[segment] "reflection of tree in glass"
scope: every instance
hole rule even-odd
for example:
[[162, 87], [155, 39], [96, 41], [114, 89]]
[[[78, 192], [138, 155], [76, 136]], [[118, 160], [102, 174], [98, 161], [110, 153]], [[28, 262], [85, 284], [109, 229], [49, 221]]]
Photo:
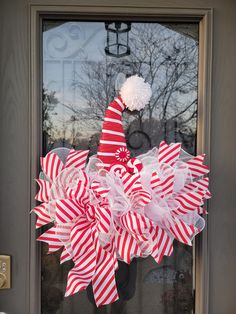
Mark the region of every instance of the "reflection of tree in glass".
[[42, 99], [42, 106], [43, 126], [42, 124], [43, 132], [43, 136], [44, 148], [46, 148], [49, 143], [53, 141], [54, 130], [55, 130], [52, 120], [52, 115], [57, 115], [54, 111], [56, 106], [59, 102], [57, 98], [55, 96], [56, 92], [54, 91], [50, 91], [45, 88], [43, 88]]
[[69, 107], [74, 113], [78, 120], [83, 120], [81, 119], [96, 121], [102, 121], [104, 117], [104, 113], [107, 106], [113, 99], [115, 96], [115, 81], [117, 73], [117, 70], [120, 66], [119, 62], [115, 62], [111, 63], [105, 55], [104, 60], [95, 62], [96, 61], [87, 61], [82, 64], [81, 69], [80, 76], [76, 72], [75, 78], [72, 83], [72, 87], [79, 90], [79, 92], [83, 98], [86, 102], [86, 107], [82, 109], [83, 108], [74, 107], [69, 104]]
[[56, 92], [54, 91], [49, 91], [45, 88], [43, 88], [42, 101], [43, 101], [42, 105], [43, 121], [43, 131], [47, 132], [49, 134], [53, 127], [53, 125], [51, 117], [52, 114], [56, 114], [54, 111], [56, 106], [59, 102], [57, 98], [55, 96]]
[[127, 115], [124, 120], [127, 136], [134, 131], [139, 130], [148, 134], [151, 140], [151, 146], [157, 145], [162, 138], [171, 141], [181, 141], [185, 144], [186, 148], [190, 148], [189, 144], [194, 138], [196, 123], [197, 85], [198, 48], [197, 43], [194, 39], [188, 37], [169, 30], [158, 24], [133, 24], [130, 36], [130, 41], [131, 55], [121, 59], [110, 58], [105, 56], [102, 61], [84, 62], [80, 74], [76, 73], [75, 79], [73, 81], [73, 88], [77, 89], [86, 102], [86, 107], [80, 108], [70, 105], [66, 107], [72, 110], [74, 119], [81, 122], [89, 120], [92, 124], [103, 120], [105, 110], [108, 104], [115, 96], [115, 81], [118, 73], [122, 72], [128, 75], [137, 73], [145, 78], [152, 85], [153, 96], [148, 106], [142, 111], [131, 116]]

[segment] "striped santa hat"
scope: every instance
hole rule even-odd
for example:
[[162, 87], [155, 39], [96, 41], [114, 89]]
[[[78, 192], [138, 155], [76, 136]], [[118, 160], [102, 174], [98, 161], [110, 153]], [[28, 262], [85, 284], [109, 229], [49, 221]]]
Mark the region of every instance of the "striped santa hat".
[[119, 163], [127, 163], [130, 158], [130, 154], [127, 148], [125, 136], [123, 127], [122, 122], [122, 113], [125, 108], [127, 108], [131, 111], [143, 109], [146, 104], [148, 104], [152, 94], [150, 85], [144, 82], [144, 79], [136, 75], [128, 78], [123, 84], [120, 90], [120, 96], [115, 99], [114, 101], [109, 104], [106, 110], [101, 134], [97, 157], [102, 161], [106, 169], [109, 169], [112, 164]]

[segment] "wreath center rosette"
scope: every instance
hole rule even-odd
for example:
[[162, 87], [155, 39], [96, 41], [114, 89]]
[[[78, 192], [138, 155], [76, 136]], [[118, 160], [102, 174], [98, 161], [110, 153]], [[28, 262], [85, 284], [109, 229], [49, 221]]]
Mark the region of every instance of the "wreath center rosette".
[[211, 197], [208, 187], [209, 181], [206, 176], [210, 170], [204, 165], [204, 155], [192, 156], [182, 150], [180, 143], [173, 143], [169, 145], [163, 141], [158, 148], [155, 148], [144, 154], [132, 159], [126, 144], [121, 118], [122, 112], [126, 107], [130, 110], [140, 110], [148, 103], [151, 96], [150, 86], [141, 78], [136, 76], [128, 78], [122, 87], [120, 95], [108, 107], [105, 115], [97, 157], [93, 156], [88, 159], [88, 151], [60, 148], [48, 153], [41, 161], [42, 172], [37, 181], [39, 189], [35, 199], [42, 203], [33, 209], [37, 216], [36, 229], [52, 222], [52, 227], [40, 236], [38, 240], [48, 243], [49, 254], [62, 248], [61, 263], [71, 259], [74, 263], [74, 267], [69, 271], [66, 292], [66, 296], [72, 295], [86, 288], [92, 282], [94, 298], [97, 306], [112, 303], [118, 299], [118, 295], [115, 278], [115, 272], [118, 267], [118, 259], [130, 264], [134, 257], [143, 257], [152, 256], [158, 264], [164, 256], [169, 256], [173, 251], [173, 241], [176, 240], [191, 246], [192, 239], [204, 228], [204, 220], [201, 215], [207, 212], [203, 207], [204, 201]]

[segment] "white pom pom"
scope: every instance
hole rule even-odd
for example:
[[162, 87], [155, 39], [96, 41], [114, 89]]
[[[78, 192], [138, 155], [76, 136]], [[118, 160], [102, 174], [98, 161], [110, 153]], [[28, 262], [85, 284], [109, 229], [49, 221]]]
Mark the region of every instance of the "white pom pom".
[[144, 79], [136, 75], [128, 78], [124, 83], [121, 88], [120, 93], [122, 99], [126, 106], [130, 111], [143, 109], [145, 106], [150, 100], [152, 93], [151, 88], [149, 84], [144, 82]]

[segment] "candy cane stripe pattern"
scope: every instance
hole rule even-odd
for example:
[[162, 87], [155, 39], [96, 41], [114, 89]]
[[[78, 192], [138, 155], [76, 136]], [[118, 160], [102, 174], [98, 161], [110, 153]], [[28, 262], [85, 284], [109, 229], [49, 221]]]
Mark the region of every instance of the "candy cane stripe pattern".
[[207, 213], [205, 203], [211, 196], [209, 189], [208, 167], [204, 163], [205, 155], [192, 156], [184, 151], [180, 143], [168, 143], [161, 141], [160, 146], [134, 158], [127, 146], [122, 120], [122, 113], [124, 109], [132, 110], [141, 110], [151, 100], [151, 89], [149, 84], [144, 82], [144, 79], [135, 75], [127, 79], [120, 89], [120, 95], [108, 105], [105, 114], [97, 156], [88, 157], [89, 151], [62, 148], [58, 148], [48, 153], [45, 157], [41, 158], [41, 165], [42, 171], [37, 179], [38, 191], [34, 199], [41, 204], [36, 204], [31, 212], [37, 214], [36, 229], [48, 225], [48, 230], [39, 236], [37, 240], [47, 243], [49, 253], [61, 252], [60, 264], [70, 260], [75, 264], [68, 274], [65, 296], [69, 296], [87, 288], [91, 284], [96, 305], [100, 306], [113, 303], [119, 298], [116, 282], [115, 273], [118, 267], [118, 259], [130, 265], [133, 258], [142, 258], [151, 256], [156, 263], [160, 263], [164, 256], [170, 256], [173, 251], [173, 240], [178, 241], [186, 245], [192, 245], [192, 240], [205, 226], [203, 215]]
[[[120, 98], [113, 101], [107, 108], [103, 125], [100, 141], [100, 145], [98, 151], [98, 157], [101, 161], [109, 166], [116, 161], [115, 152], [122, 147], [127, 148], [121, 118], [122, 120], [122, 112], [125, 108], [125, 106]], [[109, 155], [108, 153], [112, 154], [114, 155]]]
[[71, 255], [67, 250], [65, 247], [60, 257], [60, 264], [62, 264], [67, 261], [71, 259]]
[[52, 222], [52, 219], [49, 214], [47, 207], [47, 203], [43, 204], [40, 205], [33, 208], [32, 210], [37, 216], [38, 217], [36, 223], [36, 228], [39, 228], [43, 226]]
[[163, 140], [160, 144], [159, 148], [158, 159], [159, 163], [173, 164], [178, 158], [180, 153], [181, 145], [180, 143], [173, 144], [171, 145], [167, 145]]
[[63, 243], [59, 240], [57, 235], [56, 233], [56, 229], [57, 228], [53, 227], [47, 231], [43, 234], [36, 240], [41, 241], [48, 243], [49, 254], [50, 253], [54, 252], [60, 249], [63, 245]]
[[168, 234], [167, 233], [167, 232], [162, 229], [158, 227], [154, 227], [156, 228], [152, 228], [151, 237], [152, 235], [153, 246], [151, 255], [157, 263], [160, 263], [161, 262], [164, 255], [169, 256], [170, 256], [173, 250], [172, 241], [172, 240]]
[[162, 198], [167, 195], [173, 193], [174, 175], [167, 176], [162, 182], [157, 173], [158, 172], [153, 172], [152, 175], [151, 186], [154, 191], [159, 194]]
[[106, 188], [102, 187], [100, 183], [99, 182], [95, 180], [91, 185], [91, 188], [99, 197], [106, 198], [110, 190], [110, 188]]
[[115, 242], [118, 254], [124, 262], [125, 261], [129, 265], [133, 257], [141, 257], [142, 255], [142, 253], [139, 247], [138, 243], [131, 234], [129, 234], [126, 230], [117, 228], [119, 230], [116, 235]]
[[95, 300], [96, 300], [98, 305], [102, 305], [109, 304], [115, 302], [118, 298], [118, 294], [116, 286], [115, 277], [115, 272], [112, 255], [105, 251], [98, 248], [99, 252], [97, 259], [97, 264], [95, 273], [92, 280], [93, 285], [93, 289]]
[[192, 225], [188, 225], [188, 224], [180, 220], [177, 220], [176, 218], [176, 223], [173, 223], [170, 229], [172, 233], [178, 241], [179, 241], [185, 244], [192, 245], [191, 240], [194, 235], [200, 231]]
[[58, 176], [59, 172], [61, 172], [64, 167], [63, 163], [61, 161], [58, 156], [54, 153], [48, 153], [45, 158], [41, 158], [41, 165], [42, 169], [46, 175], [47, 176], [52, 180], [53, 180]]
[[209, 185], [209, 178], [204, 178], [189, 184], [185, 186], [183, 192], [188, 192], [194, 190], [200, 190], [204, 192], [204, 199], [208, 199], [211, 198], [211, 194], [208, 189]]
[[37, 179], [36, 181], [38, 184], [40, 188], [40, 189], [36, 196], [35, 195], [35, 199], [41, 202], [47, 202], [49, 199], [49, 192], [51, 187], [51, 183], [45, 180], [41, 179]]
[[142, 163], [139, 159], [135, 158], [131, 158], [128, 162], [127, 165], [131, 173], [137, 173], [141, 171], [143, 167]]
[[204, 160], [205, 156], [204, 154], [197, 156], [193, 158], [189, 161], [187, 161], [188, 166], [189, 164], [189, 168], [191, 171], [191, 173], [194, 178], [205, 175], [206, 174], [210, 171], [209, 170], [207, 166], [203, 165]]
[[56, 203], [56, 209], [57, 207], [56, 214], [56, 219], [57, 223], [66, 223], [70, 221], [83, 214], [83, 209], [79, 204], [79, 203], [72, 199], [73, 200], [67, 199], [61, 199], [63, 200], [58, 200]]
[[162, 184], [158, 174], [155, 170], [152, 174], [151, 180], [150, 184], [151, 182], [151, 187], [152, 189], [158, 191], [156, 192], [161, 192], [162, 190]]
[[73, 167], [77, 168], [82, 169], [84, 170], [89, 151], [88, 150], [84, 151], [79, 151], [71, 150], [67, 157], [65, 166], [66, 168]]
[[69, 296], [87, 288], [88, 284], [91, 282], [93, 275], [95, 271], [96, 260], [96, 256], [94, 252], [95, 251], [89, 250], [85, 256], [80, 256], [77, 260], [73, 269], [69, 272], [68, 277], [67, 286], [65, 296]]

